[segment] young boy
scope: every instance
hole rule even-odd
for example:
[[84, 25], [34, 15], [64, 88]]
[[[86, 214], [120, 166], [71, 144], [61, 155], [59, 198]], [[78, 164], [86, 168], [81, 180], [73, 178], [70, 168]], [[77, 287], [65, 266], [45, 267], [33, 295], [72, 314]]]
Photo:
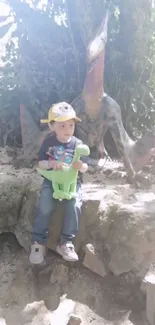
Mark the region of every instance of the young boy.
[[[47, 123], [51, 131], [54, 131], [52, 135], [48, 136], [44, 141], [40, 149], [39, 156], [39, 168], [50, 170], [51, 169], [60, 170], [64, 164], [71, 164], [75, 148], [77, 144], [82, 142], [73, 136], [75, 127], [75, 122], [81, 121], [76, 115], [75, 111], [69, 104], [62, 102], [51, 107], [48, 114], [48, 120], [42, 120], [43, 123]], [[39, 205], [32, 234], [32, 240], [31, 251], [29, 259], [32, 264], [41, 264], [44, 260], [45, 252], [45, 248], [48, 238], [48, 228], [50, 223], [50, 219], [55, 207], [55, 201], [53, 198], [53, 193], [52, 182], [44, 178], [41, 190]], [[77, 199], [64, 200], [64, 222], [62, 231], [57, 249], [57, 251], [66, 261], [78, 261], [78, 256], [75, 251], [74, 246], [72, 242], [75, 237], [78, 230], [79, 219], [81, 214], [82, 201], [81, 184], [78, 179], [77, 186]], [[80, 172], [83, 173], [87, 171], [88, 165], [80, 160], [74, 163], [73, 162], [73, 167]]]

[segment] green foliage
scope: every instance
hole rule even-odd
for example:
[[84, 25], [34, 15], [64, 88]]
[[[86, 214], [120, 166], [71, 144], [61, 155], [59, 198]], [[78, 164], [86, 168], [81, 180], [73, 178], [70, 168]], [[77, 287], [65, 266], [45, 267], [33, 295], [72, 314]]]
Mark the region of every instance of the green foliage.
[[131, 133], [139, 131], [139, 133], [154, 126], [155, 116], [155, 104], [154, 100], [155, 78], [154, 70], [155, 64], [155, 35], [154, 31], [155, 19], [155, 13], [150, 0], [110, 0], [60, 0], [50, 1], [41, 8], [37, 6], [41, 1], [33, 0], [31, 7], [26, 0], [10, 0], [10, 16], [14, 21], [15, 25], [9, 21], [5, 24], [6, 20], [2, 15], [0, 21], [1, 26], [0, 37], [4, 36], [13, 25], [11, 42], [8, 42], [4, 62], [4, 67], [1, 68], [0, 81], [0, 144], [6, 145], [7, 140], [20, 143], [19, 106], [21, 102], [28, 106], [37, 123], [46, 113], [50, 105], [61, 100], [72, 101], [82, 89], [86, 70], [86, 46], [93, 36], [103, 17], [107, 8], [110, 12], [109, 30], [108, 41], [106, 50], [105, 75], [106, 92], [119, 102], [121, 106], [124, 121], [127, 129]]
[[[11, 118], [14, 119], [14, 113], [18, 115], [18, 130], [19, 128], [19, 105], [14, 101], [13, 97], [17, 97], [19, 103], [23, 103], [28, 106], [37, 123], [48, 109], [52, 103], [62, 100], [71, 101], [82, 88], [84, 78], [85, 66], [85, 47], [82, 41], [80, 33], [74, 21], [70, 27], [69, 14], [62, 1], [53, 7], [49, 5], [42, 10], [36, 8], [36, 6], [32, 8], [25, 2], [20, 2], [15, 0], [11, 0], [12, 11], [17, 28], [12, 34], [13, 41], [7, 48], [7, 54], [4, 60], [5, 65], [2, 71], [2, 90], [0, 100], [0, 107], [7, 120]], [[55, 18], [59, 12], [59, 20], [57, 24]], [[12, 97], [12, 104], [10, 107], [10, 100]], [[73, 35], [72, 26], [75, 30]]]
[[140, 1], [128, 0], [125, 3], [123, 0], [119, 0], [110, 20], [109, 37], [109, 41], [107, 46], [106, 59], [106, 87], [109, 94], [120, 104], [125, 125], [129, 132], [132, 133], [134, 128], [135, 134], [143, 132], [154, 127], [155, 117], [154, 85], [155, 79], [154, 69], [155, 65], [154, 55], [155, 51], [154, 30], [155, 21], [154, 10], [152, 7], [152, 1], [138, 0]]

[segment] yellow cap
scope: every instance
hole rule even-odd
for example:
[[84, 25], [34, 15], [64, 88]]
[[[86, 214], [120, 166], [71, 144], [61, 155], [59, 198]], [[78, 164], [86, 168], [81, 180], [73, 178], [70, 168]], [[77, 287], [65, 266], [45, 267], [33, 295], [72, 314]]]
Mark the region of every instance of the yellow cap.
[[61, 103], [54, 104], [49, 110], [48, 115], [48, 119], [43, 119], [39, 121], [42, 123], [49, 123], [53, 121], [62, 122], [63, 122], [67, 121], [71, 119], [75, 119], [75, 121], [80, 121], [81, 123], [81, 119], [76, 116], [76, 113], [72, 106], [65, 102], [59, 102]]

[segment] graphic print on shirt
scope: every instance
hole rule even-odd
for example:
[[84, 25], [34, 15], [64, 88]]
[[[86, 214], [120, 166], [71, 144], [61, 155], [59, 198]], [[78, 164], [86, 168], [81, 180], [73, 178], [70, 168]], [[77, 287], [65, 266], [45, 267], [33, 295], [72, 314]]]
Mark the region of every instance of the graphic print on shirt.
[[71, 149], [69, 153], [69, 150], [65, 150], [64, 146], [54, 146], [49, 148], [48, 147], [47, 155], [48, 155], [50, 160], [55, 160], [59, 162], [62, 162], [69, 165], [71, 164], [73, 157], [73, 152]]

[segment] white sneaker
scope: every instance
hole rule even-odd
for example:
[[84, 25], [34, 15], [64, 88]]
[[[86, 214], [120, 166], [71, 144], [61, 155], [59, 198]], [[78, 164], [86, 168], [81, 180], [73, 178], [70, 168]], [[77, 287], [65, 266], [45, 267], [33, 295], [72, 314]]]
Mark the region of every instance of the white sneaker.
[[45, 255], [45, 246], [40, 244], [36, 242], [34, 242], [31, 246], [31, 252], [29, 258], [30, 263], [35, 264], [39, 264], [43, 263]]
[[79, 258], [78, 257], [77, 253], [75, 251], [74, 244], [73, 246], [72, 242], [67, 242], [63, 244], [59, 244], [56, 248], [56, 251], [62, 256], [64, 260], [69, 261], [78, 261]]

